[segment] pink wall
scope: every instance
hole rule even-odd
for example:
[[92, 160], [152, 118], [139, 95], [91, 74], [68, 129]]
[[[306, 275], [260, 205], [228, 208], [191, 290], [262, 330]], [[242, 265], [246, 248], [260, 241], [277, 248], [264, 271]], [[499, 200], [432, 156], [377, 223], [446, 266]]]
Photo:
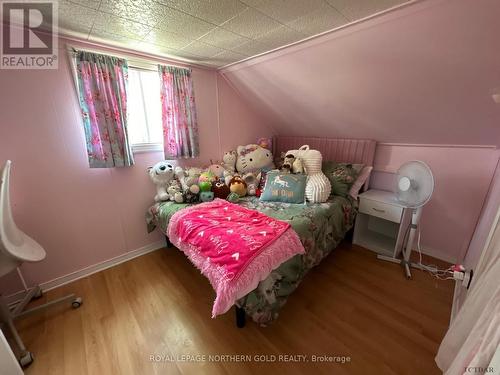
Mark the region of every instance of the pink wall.
[[[496, 217], [500, 208], [500, 159], [499, 161], [485, 203], [481, 212], [481, 216], [462, 265], [464, 265], [467, 270], [475, 269], [478, 263], [486, 244], [487, 239], [489, 235]], [[454, 299], [454, 307], [452, 311], [454, 317], [465, 301], [467, 294], [467, 289], [459, 284], [456, 285]], [[474, 277], [478, 277], [477, 273]]]
[[372, 187], [392, 190], [392, 175], [380, 170], [394, 172], [403, 161], [418, 159], [428, 162], [435, 174], [436, 189], [432, 200], [425, 209], [422, 220], [422, 242], [427, 252], [444, 259], [454, 261], [463, 259], [481, 210], [498, 157], [493, 147], [426, 147], [425, 144], [486, 145], [500, 145], [500, 107], [490, 96], [500, 88], [500, 49], [492, 49], [500, 32], [500, 24], [497, 16], [500, 12], [500, 2], [493, 0], [427, 0], [320, 37], [232, 66], [221, 71], [251, 107], [257, 109], [278, 134], [303, 135], [326, 137], [367, 138], [392, 143], [379, 145], [376, 152], [376, 167]]
[[465, 268], [475, 268], [478, 262], [494, 221], [500, 207], [500, 160], [499, 160], [487, 198], [483, 207], [478, 225], [471, 242], [464, 261]]
[[272, 137], [275, 133], [274, 129], [261, 117], [254, 111], [241, 99], [240, 95], [222, 76], [218, 75], [217, 79], [219, 96], [219, 119], [221, 139], [221, 148], [223, 152], [235, 148], [236, 145], [255, 143], [259, 137]]
[[[144, 219], [145, 210], [152, 202], [154, 190], [145, 169], [164, 157], [161, 152], [136, 154], [136, 164], [131, 168], [89, 169], [77, 99], [63, 39], [60, 41], [60, 69], [52, 71], [0, 71], [0, 164], [10, 158], [13, 162], [11, 185], [14, 215], [18, 225], [43, 245], [47, 252], [46, 260], [36, 264], [24, 264], [23, 271], [29, 284], [44, 282], [142, 247], [162, 239], [159, 233], [147, 234]], [[238, 98], [223, 85], [221, 95], [228, 103], [221, 103], [223, 132], [219, 133], [217, 90], [217, 73], [213, 70], [192, 68], [198, 112], [201, 157], [183, 164], [203, 165], [220, 158], [222, 152], [220, 141], [227, 147], [237, 145], [240, 132], [234, 124], [245, 124], [244, 140], [252, 141], [263, 133], [251, 112], [242, 108]], [[7, 292], [18, 291], [21, 285], [14, 275], [3, 278], [1, 289]]]
[[498, 44], [500, 0], [427, 0], [410, 5], [402, 9], [267, 55], [235, 65], [221, 71], [253, 106], [269, 120], [278, 133], [301, 134], [307, 129], [307, 135], [324, 137], [370, 138], [385, 142], [410, 143], [465, 144], [500, 145], [500, 106], [493, 101], [491, 95], [500, 89], [500, 49], [492, 47]]

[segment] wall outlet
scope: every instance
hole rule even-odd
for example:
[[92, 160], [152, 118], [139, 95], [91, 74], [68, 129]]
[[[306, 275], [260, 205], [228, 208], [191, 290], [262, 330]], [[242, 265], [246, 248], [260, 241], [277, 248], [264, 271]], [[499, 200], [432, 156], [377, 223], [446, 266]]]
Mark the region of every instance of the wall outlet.
[[468, 289], [470, 287], [473, 275], [473, 270], [469, 270], [471, 271], [465, 271], [464, 273], [464, 277], [462, 280], [462, 285]]

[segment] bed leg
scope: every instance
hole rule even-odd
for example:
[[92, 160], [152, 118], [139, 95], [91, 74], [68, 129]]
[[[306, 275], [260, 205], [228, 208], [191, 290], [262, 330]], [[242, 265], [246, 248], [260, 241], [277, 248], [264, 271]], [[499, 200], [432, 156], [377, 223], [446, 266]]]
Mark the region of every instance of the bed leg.
[[352, 244], [354, 235], [354, 226], [347, 232], [346, 233], [344, 237], [345, 240]]
[[242, 328], [245, 326], [246, 320], [246, 316], [245, 309], [241, 307], [235, 306], [236, 318], [236, 324], [238, 328]]
[[167, 248], [173, 247], [173, 245], [169, 239], [167, 235], [166, 237], [165, 235], [166, 243]]

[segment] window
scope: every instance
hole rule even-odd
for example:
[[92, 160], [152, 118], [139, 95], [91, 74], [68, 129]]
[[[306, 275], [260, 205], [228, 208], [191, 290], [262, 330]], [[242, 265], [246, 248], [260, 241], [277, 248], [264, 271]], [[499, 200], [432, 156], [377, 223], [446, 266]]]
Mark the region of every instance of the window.
[[127, 103], [128, 119], [128, 134], [130, 143], [135, 151], [152, 151], [163, 150], [163, 136], [161, 112], [160, 89], [160, 81], [158, 72], [129, 68], [128, 97]]

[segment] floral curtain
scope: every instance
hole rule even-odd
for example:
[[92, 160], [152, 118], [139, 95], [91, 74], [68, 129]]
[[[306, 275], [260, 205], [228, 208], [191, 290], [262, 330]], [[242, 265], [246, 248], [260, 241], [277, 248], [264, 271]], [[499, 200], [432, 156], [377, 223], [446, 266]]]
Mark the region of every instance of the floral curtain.
[[199, 156], [199, 147], [198, 132], [195, 103], [193, 84], [190, 70], [175, 67], [158, 65], [160, 77], [163, 131], [164, 135], [164, 146], [165, 158], [193, 158]]
[[91, 168], [104, 168], [130, 166], [134, 164], [133, 156], [127, 136], [127, 110], [126, 112], [128, 69], [127, 61], [119, 58], [82, 51], [76, 51], [76, 70], [81, 111], [86, 139], [88, 159]]

